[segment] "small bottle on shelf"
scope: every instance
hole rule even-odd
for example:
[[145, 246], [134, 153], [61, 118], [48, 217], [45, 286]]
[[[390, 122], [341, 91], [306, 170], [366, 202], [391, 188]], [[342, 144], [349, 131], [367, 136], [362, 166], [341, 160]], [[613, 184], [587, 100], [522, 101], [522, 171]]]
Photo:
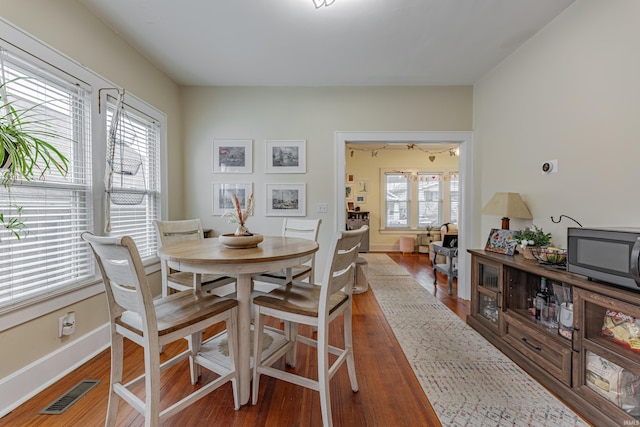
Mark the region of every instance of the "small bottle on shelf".
[[536, 309], [535, 312], [535, 318], [539, 321], [543, 309], [548, 306], [549, 299], [549, 295], [546, 282], [548, 280], [544, 277], [541, 277], [541, 281], [540, 290], [536, 293], [535, 304]]

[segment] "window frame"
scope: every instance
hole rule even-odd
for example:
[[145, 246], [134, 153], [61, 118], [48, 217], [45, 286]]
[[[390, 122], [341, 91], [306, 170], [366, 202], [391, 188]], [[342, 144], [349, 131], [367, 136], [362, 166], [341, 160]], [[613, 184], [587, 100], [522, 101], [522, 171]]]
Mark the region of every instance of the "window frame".
[[[390, 169], [384, 168], [380, 170], [380, 230], [381, 234], [400, 234], [410, 232], [417, 233], [426, 228], [419, 225], [419, 215], [418, 180], [420, 175], [437, 175], [441, 176], [440, 190], [442, 199], [440, 201], [440, 218], [441, 224], [450, 222], [451, 214], [451, 205], [449, 180], [452, 175], [458, 176], [458, 172], [453, 170], [445, 169], [436, 171], [414, 168], [403, 169], [401, 172], [396, 169]], [[407, 207], [408, 217], [408, 226], [391, 227], [387, 225], [386, 196], [386, 176], [390, 174], [399, 175], [412, 175], [413, 179], [407, 178], [409, 186]]]
[[[112, 88], [118, 86], [103, 77], [5, 21], [0, 20], [0, 42], [4, 49], [55, 74], [77, 80], [90, 89], [90, 137], [93, 155], [91, 160], [93, 173], [91, 178], [93, 191], [93, 233], [104, 235], [105, 213], [104, 181], [105, 157], [97, 154], [106, 152], [107, 128], [105, 111], [99, 111], [99, 105], [106, 105], [106, 91], [100, 92], [100, 88]], [[11, 306], [0, 308], [0, 332], [52, 312], [69, 306], [104, 292], [104, 286], [94, 263], [94, 273], [93, 277], [73, 288], [68, 288], [49, 294], [44, 297]], [[128, 104], [158, 121], [160, 125], [160, 152], [159, 167], [161, 172], [158, 184], [161, 189], [166, 188], [166, 169], [167, 119], [166, 114], [138, 98], [128, 91], [126, 100]], [[144, 260], [145, 269], [148, 275], [160, 270], [159, 258], [155, 256]], [[165, 191], [160, 191], [159, 218], [163, 216], [167, 209], [168, 203]]]

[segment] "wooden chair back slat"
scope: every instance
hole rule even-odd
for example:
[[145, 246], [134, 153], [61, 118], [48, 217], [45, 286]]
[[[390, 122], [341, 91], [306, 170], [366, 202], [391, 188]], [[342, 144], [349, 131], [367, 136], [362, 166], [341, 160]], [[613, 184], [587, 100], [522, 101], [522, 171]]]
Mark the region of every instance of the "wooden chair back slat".
[[154, 221], [158, 232], [158, 237], [159, 247], [174, 243], [185, 241], [203, 239], [204, 234], [200, 219], [191, 219], [189, 220], [165, 221]]

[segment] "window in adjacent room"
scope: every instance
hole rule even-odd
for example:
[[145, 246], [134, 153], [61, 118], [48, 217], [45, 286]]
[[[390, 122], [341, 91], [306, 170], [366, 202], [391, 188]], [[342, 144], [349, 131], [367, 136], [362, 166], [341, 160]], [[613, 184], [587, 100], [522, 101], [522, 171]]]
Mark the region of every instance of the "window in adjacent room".
[[423, 229], [430, 226], [437, 227], [446, 222], [457, 222], [459, 201], [458, 178], [457, 173], [401, 172], [384, 172], [382, 185], [384, 193], [384, 201], [385, 205], [383, 223], [385, 229], [408, 229], [412, 230]]
[[386, 173], [384, 185], [385, 199], [385, 216], [386, 220], [385, 225], [388, 228], [405, 228], [409, 226], [409, 180], [404, 174], [392, 173]]
[[450, 213], [450, 218], [449, 222], [457, 224], [459, 219], [459, 205], [460, 201], [459, 180], [459, 176], [457, 172], [452, 172], [454, 173], [449, 174], [449, 191]]
[[441, 182], [442, 174], [429, 174], [419, 173], [417, 176], [418, 206], [418, 227], [422, 228], [429, 226], [434, 226], [442, 224], [442, 199], [443, 199]]

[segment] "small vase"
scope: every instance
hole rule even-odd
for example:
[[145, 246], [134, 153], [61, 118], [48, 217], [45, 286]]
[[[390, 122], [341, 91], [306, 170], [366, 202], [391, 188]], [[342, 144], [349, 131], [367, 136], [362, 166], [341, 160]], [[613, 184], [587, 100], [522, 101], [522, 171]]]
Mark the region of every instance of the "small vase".
[[531, 250], [535, 251], [539, 251], [541, 247], [535, 246], [526, 246], [522, 251], [522, 253], [525, 259], [535, 260], [536, 258]]

